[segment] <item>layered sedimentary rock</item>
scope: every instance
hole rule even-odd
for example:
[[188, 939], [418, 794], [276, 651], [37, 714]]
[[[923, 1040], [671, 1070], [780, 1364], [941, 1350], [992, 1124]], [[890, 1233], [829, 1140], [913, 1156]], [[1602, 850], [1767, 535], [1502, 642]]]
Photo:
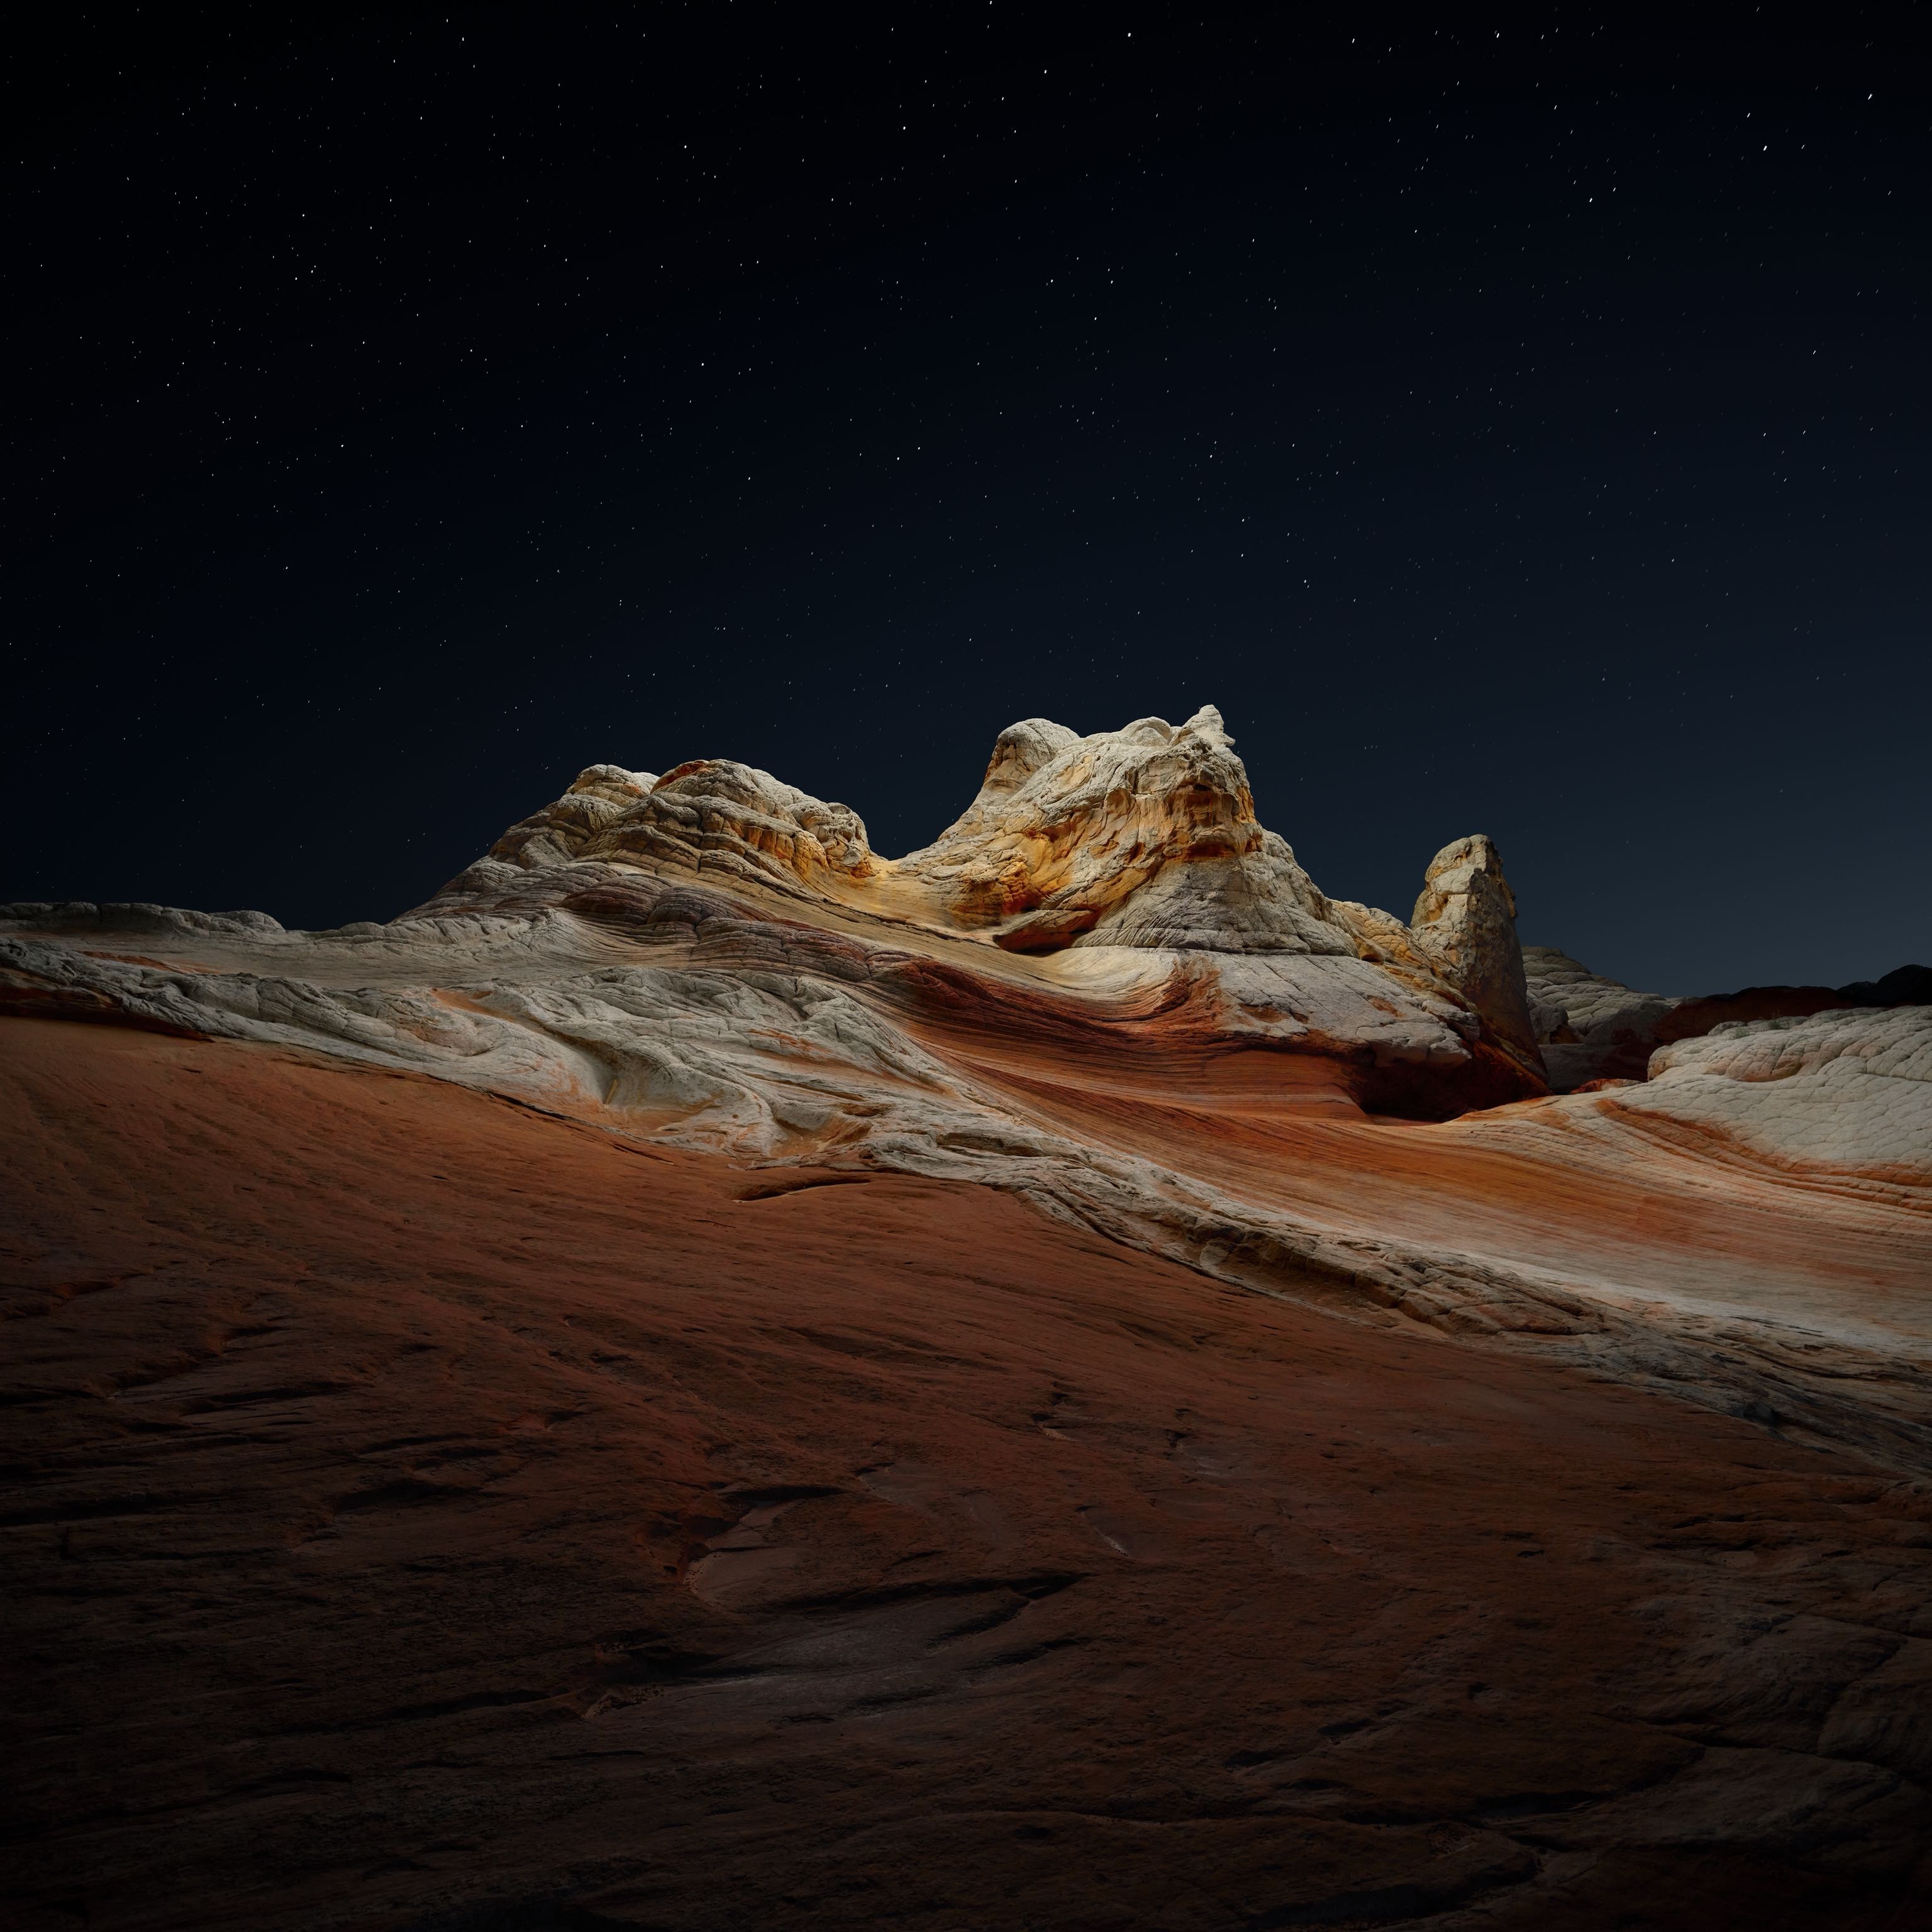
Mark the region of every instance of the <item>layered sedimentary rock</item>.
[[[858, 817], [740, 764], [591, 768], [413, 913], [323, 933], [154, 906], [15, 905], [0, 926], [0, 1053], [10, 1207], [12, 1653], [39, 1660], [22, 1732], [31, 1846], [4, 1882], [32, 1924], [868, 1926], [1378, 1924], [1455, 1932], [1616, 1923], [1641, 1897], [1658, 1925], [1860, 1928], [1918, 1910], [1931, 1832], [1932, 1007], [1733, 1017], [1669, 1042], [1694, 1003], [1641, 996], [1515, 940], [1515, 903], [1490, 840], [1458, 840], [1430, 866], [1413, 920], [1324, 895], [1258, 818], [1244, 770], [1213, 710], [1085, 736], [1037, 719], [1001, 734], [977, 796], [932, 845], [896, 860], [873, 853]], [[1648, 1078], [1552, 1096], [1543, 1052], [1621, 1051]]]
[[1070, 944], [1346, 956], [1356, 950], [1285, 842], [1258, 824], [1246, 777], [1217, 710], [1209, 706], [1177, 728], [1153, 717], [1084, 739], [1046, 720], [1027, 720], [1002, 734], [974, 804], [934, 844], [900, 861], [899, 872], [930, 886], [953, 920], [968, 929], [988, 926], [1010, 950], [1052, 950]]
[[1807, 1172], [1832, 1172], [1842, 1185], [1897, 1180], [1912, 1189], [1932, 1186], [1932, 1006], [1880, 1010], [1840, 1009], [1758, 1022], [1729, 1022], [1664, 1048], [1652, 1057], [1647, 1084], [1623, 1097], [1623, 1104], [1660, 1118], [1695, 1124], [1749, 1148], [1761, 1159]]
[[[1197, 1019], [1214, 1010], [1226, 1038], [1315, 1053], [1358, 1068], [1352, 1090], [1370, 1105], [1439, 1112], [1542, 1090], [1544, 1072], [1522, 1007], [1507, 886], [1490, 841], [1463, 842], [1482, 855], [1472, 874], [1444, 892], [1426, 942], [1388, 913], [1324, 897], [1281, 838], [1258, 823], [1246, 772], [1217, 710], [1207, 706], [1178, 728], [1154, 717], [1084, 736], [1043, 718], [1021, 721], [999, 735], [978, 795], [932, 845], [893, 861], [873, 853], [856, 814], [803, 794], [752, 767], [714, 759], [678, 766], [658, 780], [611, 765], [590, 767], [562, 797], [512, 830], [413, 916], [417, 919], [557, 904], [603, 882], [636, 896], [683, 877], [720, 890], [777, 893], [859, 938], [970, 947], [956, 956], [990, 973], [986, 950], [1039, 958], [1077, 950], [1094, 956], [1090, 970], [1066, 962], [1034, 976], [1036, 983], [1185, 982]], [[1376, 1077], [1391, 1058], [1431, 1070], [1408, 1089]]]
[[588, 766], [560, 800], [508, 830], [484, 859], [460, 875], [442, 896], [484, 897], [505, 882], [506, 868], [536, 872], [578, 862], [608, 861], [638, 867], [702, 872], [794, 892], [870, 876], [874, 868], [863, 824], [848, 808], [816, 800], [752, 767], [728, 760], [699, 760], [680, 765], [659, 778], [608, 764]]

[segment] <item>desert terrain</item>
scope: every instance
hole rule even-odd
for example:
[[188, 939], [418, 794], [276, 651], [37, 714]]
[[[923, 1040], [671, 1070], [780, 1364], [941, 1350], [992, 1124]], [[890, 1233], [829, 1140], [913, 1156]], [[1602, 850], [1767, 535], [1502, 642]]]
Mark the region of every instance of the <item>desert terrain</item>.
[[1438, 854], [1408, 920], [1324, 894], [1257, 817], [1244, 769], [1213, 710], [1083, 736], [1037, 719], [1002, 734], [977, 797], [932, 847], [883, 860], [856, 814], [725, 760], [649, 773], [596, 765], [420, 908], [328, 933], [287, 932], [268, 916], [75, 902], [0, 908], [0, 1084], [4, 1084], [10, 1914], [28, 1928], [1915, 1928], [1932, 1915], [1932, 1016], [1906, 980], [1703, 1002], [1634, 992], [1520, 941], [1500, 854], [1475, 834]]

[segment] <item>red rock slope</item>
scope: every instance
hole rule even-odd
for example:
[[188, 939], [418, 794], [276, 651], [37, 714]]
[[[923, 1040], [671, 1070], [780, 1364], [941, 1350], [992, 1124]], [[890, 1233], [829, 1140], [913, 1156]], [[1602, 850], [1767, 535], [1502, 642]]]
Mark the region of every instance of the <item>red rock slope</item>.
[[1322, 893], [1256, 809], [1218, 712], [1083, 736], [1036, 718], [1001, 734], [977, 796], [932, 846], [882, 859], [856, 814], [730, 760], [590, 770], [413, 914], [320, 934], [264, 916], [80, 904], [0, 907], [5, 1372], [9, 1927], [520, 1932], [568, 1927], [1258, 1932], [1265, 1927], [1917, 1928], [1932, 1900], [1932, 1008], [1831, 1011], [1724, 1026], [1657, 1048], [1640, 1084], [1552, 1096], [1540, 1041], [1574, 1025], [1526, 974], [1498, 854], [1475, 835], [1438, 854], [1411, 920]]
[[1918, 1481], [1522, 1348], [1466, 1348], [1414, 1322], [1379, 1328], [1260, 1296], [1047, 1217], [998, 1188], [884, 1172], [739, 1166], [432, 1078], [270, 1045], [16, 1018], [0, 1023], [8, 1214], [5, 1400], [10, 1923], [29, 1928], [1914, 1928], [1932, 1910], [1932, 1509]]

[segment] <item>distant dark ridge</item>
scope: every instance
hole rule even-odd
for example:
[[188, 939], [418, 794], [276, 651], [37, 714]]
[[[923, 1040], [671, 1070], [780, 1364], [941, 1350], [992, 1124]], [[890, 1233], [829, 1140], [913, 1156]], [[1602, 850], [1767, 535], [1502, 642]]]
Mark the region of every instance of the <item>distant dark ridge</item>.
[[1852, 980], [1850, 986], [1748, 986], [1736, 993], [1700, 993], [1697, 1000], [1732, 1000], [1736, 999], [1774, 999], [1782, 994], [1788, 999], [1816, 999], [1820, 1011], [1826, 1006], [1932, 1006], [1932, 966], [1894, 966], [1882, 980]]
[[1744, 1002], [1781, 998], [1793, 1000], [1816, 1000], [1814, 1010], [1846, 1006], [1878, 1007], [1912, 1004], [1932, 1004], [1932, 969], [1920, 964], [1904, 964], [1875, 981], [1862, 980], [1837, 988], [1810, 986], [1754, 986], [1732, 992], [1698, 995], [1698, 1004]]
[[1894, 969], [1876, 982], [1859, 981], [1837, 988], [1839, 998], [1846, 1004], [1862, 1006], [1932, 1004], [1932, 968], [1911, 963]]
[[1681, 1002], [1657, 1021], [1648, 1044], [1662, 1045], [1705, 1035], [1721, 1024], [1804, 1016], [1827, 1010], [1932, 1004], [1932, 968], [1910, 964], [1891, 971], [1876, 982], [1861, 981], [1843, 987], [1768, 986], [1747, 987], [1734, 992], [1700, 996]]

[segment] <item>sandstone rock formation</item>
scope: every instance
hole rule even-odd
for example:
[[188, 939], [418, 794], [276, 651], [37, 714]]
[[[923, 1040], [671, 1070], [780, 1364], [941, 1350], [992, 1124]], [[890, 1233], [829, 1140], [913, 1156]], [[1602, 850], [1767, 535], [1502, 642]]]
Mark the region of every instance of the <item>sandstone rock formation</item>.
[[[1923, 1485], [1817, 1439], [1774, 1383], [1714, 1411], [1652, 1392], [1631, 1376], [1649, 1333], [1452, 1341], [1404, 1312], [1280, 1260], [1246, 1292], [1232, 1246], [1166, 1258], [987, 1186], [868, 1165], [736, 1165], [661, 1134], [634, 1137], [436, 1079], [281, 1047], [14, 1020], [0, 1022], [0, 1153], [10, 1176], [3, 1441], [12, 1820], [0, 1867], [11, 1925], [297, 1932], [335, 1924], [398, 1932], [1057, 1927], [1362, 1925], [1432, 1932], [1642, 1923], [1658, 1932], [1849, 1932], [1912, 1924], [1928, 1825], [1932, 1520]], [[1532, 1205], [1512, 1155], [1462, 1174], [1464, 1195], [1502, 1210]], [[1342, 1161], [1442, 1130], [1358, 1128]], [[1399, 1202], [1394, 1146], [1354, 1178]]]
[[845, 807], [818, 800], [751, 766], [725, 760], [699, 760], [680, 765], [659, 778], [608, 764], [587, 767], [560, 800], [508, 830], [483, 860], [459, 876], [440, 897], [482, 898], [504, 882], [504, 867], [532, 872], [599, 860], [655, 868], [687, 871], [797, 892], [868, 878], [875, 870], [862, 821]]
[[560, 799], [506, 832], [489, 854], [489, 859], [530, 871], [566, 863], [580, 857], [586, 845], [632, 806], [649, 796], [658, 782], [655, 775], [603, 764], [586, 768]]
[[1484, 1016], [1507, 1050], [1539, 1075], [1544, 1071], [1530, 1011], [1522, 959], [1516, 931], [1516, 906], [1492, 842], [1481, 834], [1457, 840], [1438, 854], [1428, 868], [1412, 920], [1413, 944]]
[[[1258, 823], [1246, 774], [1218, 710], [1209, 705], [1177, 728], [1154, 717], [1084, 737], [1047, 719], [1024, 719], [1000, 734], [973, 802], [932, 844], [894, 861], [874, 854], [858, 817], [729, 760], [703, 760], [676, 767], [657, 780], [613, 766], [591, 766], [562, 798], [516, 827], [412, 916], [432, 917], [550, 902], [593, 883], [688, 875], [721, 887], [758, 889], [889, 926], [1027, 956], [1115, 948], [1160, 956], [1169, 976], [1225, 977], [1238, 957], [1334, 961], [1295, 976], [1331, 1022], [1315, 1028], [1295, 1019], [1294, 997], [1260, 1028], [1244, 1021], [1239, 995], [1222, 1003], [1230, 1026], [1305, 1049], [1379, 1065], [1391, 1016], [1402, 1021], [1438, 1078], [1412, 1104], [1435, 1112], [1543, 1090], [1543, 1069], [1522, 1006], [1509, 891], [1490, 841], [1463, 842], [1481, 856], [1430, 902], [1435, 938], [1426, 943], [1384, 911], [1324, 897], [1285, 841]], [[1406, 1112], [1411, 1103], [1372, 1082], [1361, 1097]]]
[[967, 812], [932, 845], [899, 861], [898, 872], [931, 886], [951, 918], [964, 928], [993, 927], [998, 943], [1015, 951], [1106, 945], [1216, 952], [1349, 954], [1355, 950], [1285, 842], [1258, 824], [1245, 771], [1216, 708], [1208, 706], [1177, 728], [1153, 717], [1083, 739], [1046, 720], [1027, 720], [1000, 734], [980, 791]]
[[1839, 1186], [1901, 1180], [1914, 1187], [1932, 1185], [1932, 1006], [1886, 1010], [1840, 1009], [1753, 1022], [1724, 1022], [1706, 1034], [1666, 1045], [1652, 1056], [1648, 1084], [1620, 1096], [1624, 1107], [1702, 1126], [1750, 1149], [1760, 1159], [1806, 1171], [1833, 1171]]
[[[81, 903], [0, 908], [0, 1034], [13, 1349], [1, 1392], [14, 1654], [39, 1672], [18, 1718], [26, 1834], [0, 1882], [36, 1931], [58, 1925], [870, 1927], [1354, 1924], [1459, 1931], [1618, 1923], [1641, 1896], [1658, 1925], [1807, 1928], [1912, 1922], [1932, 1840], [1932, 1006], [1702, 1017], [1515, 940], [1515, 903], [1488, 838], [1460, 839], [1430, 865], [1413, 920], [1324, 895], [1264, 827], [1217, 712], [1085, 736], [1036, 718], [1001, 733], [977, 796], [933, 844], [895, 861], [874, 853], [856, 815], [727, 760], [647, 773], [596, 765], [414, 912], [315, 934], [261, 916]], [[1620, 1053], [1647, 1079], [1551, 1096], [1538, 1042], [1559, 1078]]]

